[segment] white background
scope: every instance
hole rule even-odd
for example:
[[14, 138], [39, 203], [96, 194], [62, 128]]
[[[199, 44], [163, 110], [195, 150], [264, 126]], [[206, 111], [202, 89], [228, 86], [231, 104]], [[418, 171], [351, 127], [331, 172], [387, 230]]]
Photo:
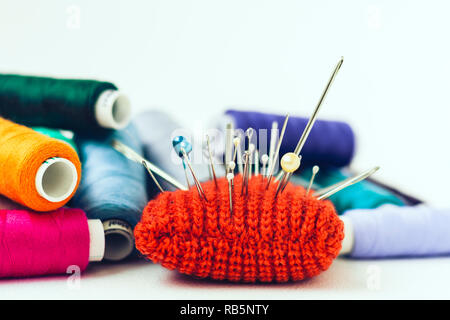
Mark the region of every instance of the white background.
[[[345, 61], [320, 113], [320, 118], [347, 120], [357, 132], [358, 146], [353, 168], [363, 169], [376, 165], [383, 167], [376, 177], [404, 189], [438, 207], [450, 207], [448, 189], [450, 153], [447, 140], [450, 135], [449, 115], [450, 27], [450, 1], [440, 1], [253, 1], [234, 0], [222, 1], [136, 1], [0, 0], [0, 72], [7, 72], [110, 80], [130, 96], [135, 113], [146, 108], [164, 108], [190, 129], [206, 124], [229, 106], [241, 106], [256, 109], [309, 116], [317, 101], [333, 67], [341, 55], [345, 57]], [[448, 260], [421, 260], [410, 278], [419, 277], [429, 268], [434, 268], [435, 283], [450, 284], [444, 270], [448, 270]], [[126, 277], [141, 269], [156, 277], [152, 270], [162, 271], [156, 266], [147, 269], [139, 264], [133, 270], [126, 266], [113, 277], [106, 277], [107, 281], [127, 283]], [[390, 276], [401, 275], [409, 262], [381, 262]], [[365, 268], [364, 262], [340, 262], [349, 267]], [[9, 293], [25, 286], [15, 286], [12, 281], [2, 284], [11, 286]], [[425, 293], [419, 285], [413, 288], [418, 295]], [[435, 293], [448, 293], [442, 284]], [[385, 294], [402, 288], [394, 284]], [[358, 291], [352, 289], [349, 294], [361, 298]], [[100, 278], [86, 276], [93, 281], [103, 281], [99, 270]], [[20, 294], [24, 295], [34, 291], [24, 289]], [[172, 285], [167, 290], [178, 292]], [[295, 293], [284, 297], [295, 298]], [[349, 287], [341, 283], [342, 290]], [[361, 281], [361, 291], [366, 287]]]

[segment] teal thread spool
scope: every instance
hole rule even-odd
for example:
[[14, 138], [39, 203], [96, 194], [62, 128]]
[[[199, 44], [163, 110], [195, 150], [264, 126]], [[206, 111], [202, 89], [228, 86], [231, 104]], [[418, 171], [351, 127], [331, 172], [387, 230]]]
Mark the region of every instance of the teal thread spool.
[[66, 132], [62, 130], [54, 129], [43, 127], [32, 127], [32, 129], [43, 134], [48, 136], [65, 142], [72, 146], [78, 154], [78, 151], [75, 143], [73, 139], [73, 133], [69, 131], [67, 132]]
[[75, 131], [82, 133], [91, 132], [102, 128], [117, 129], [122, 129], [129, 123], [131, 111], [130, 103], [127, 97], [118, 91], [117, 87], [112, 83], [93, 80], [63, 79], [6, 74], [0, 74], [0, 116], [18, 123], [29, 126], [43, 126], [51, 128], [64, 129]]
[[[333, 195], [329, 198], [335, 206], [338, 213], [341, 214], [350, 209], [371, 209], [376, 208], [384, 204], [392, 204], [400, 206], [405, 205], [403, 201], [391, 192], [369, 181], [365, 180], [348, 187]], [[312, 188], [316, 190], [327, 187], [343, 180], [351, 176], [352, 175], [341, 169], [334, 169], [324, 168], [319, 171], [315, 178]], [[297, 185], [307, 186], [312, 174], [311, 168], [303, 168], [300, 174], [293, 175], [290, 181]]]

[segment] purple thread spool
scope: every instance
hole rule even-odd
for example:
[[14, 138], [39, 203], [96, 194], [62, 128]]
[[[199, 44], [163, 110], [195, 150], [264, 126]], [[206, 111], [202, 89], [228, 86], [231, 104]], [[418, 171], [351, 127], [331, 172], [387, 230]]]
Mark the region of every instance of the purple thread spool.
[[[355, 146], [355, 136], [350, 126], [346, 122], [317, 120], [314, 125], [306, 142], [301, 152], [302, 158], [302, 165], [312, 165], [342, 167], [347, 166], [353, 158]], [[280, 115], [265, 113], [248, 111], [228, 110], [225, 114], [232, 120], [235, 129], [240, 129], [245, 130], [250, 127], [256, 130], [265, 129], [270, 130], [274, 121], [278, 122], [278, 126], [280, 129], [284, 121], [285, 115]], [[285, 134], [280, 150], [280, 155], [294, 150], [301, 135], [308, 122], [308, 118], [290, 116]], [[268, 146], [270, 143], [270, 133], [268, 135]]]

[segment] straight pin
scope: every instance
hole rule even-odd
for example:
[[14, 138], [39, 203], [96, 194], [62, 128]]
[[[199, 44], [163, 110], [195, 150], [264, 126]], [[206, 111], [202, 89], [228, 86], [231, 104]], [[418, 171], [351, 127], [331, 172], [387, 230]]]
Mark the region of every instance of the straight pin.
[[[243, 163], [242, 158], [241, 143], [241, 139], [242, 138], [239, 137], [235, 138], [235, 147], [237, 157], [236, 161], [238, 166], [238, 172], [241, 174], [243, 174]], [[236, 144], [236, 142], [237, 142], [239, 143]], [[239, 140], [236, 140], [237, 139]]]
[[333, 185], [334, 187], [330, 189], [330, 187], [326, 188], [326, 192], [322, 191], [324, 190], [319, 190], [319, 191], [313, 194], [313, 196], [317, 197], [317, 200], [321, 200], [325, 199], [349, 186], [350, 186], [363, 180], [367, 178], [379, 170], [380, 166], [377, 166], [353, 177], [346, 179], [339, 183], [335, 185]]
[[248, 170], [249, 168], [248, 178], [250, 179], [252, 176], [252, 156], [254, 153], [256, 149], [254, 144], [250, 143], [249, 146], [248, 153], [249, 151], [249, 163]]
[[210, 164], [212, 174], [216, 187], [218, 187], [218, 185], [215, 171], [214, 166], [213, 159], [210, 146], [210, 140], [209, 135], [206, 135], [207, 145], [208, 152]]
[[254, 153], [255, 170], [255, 176], [258, 176], [259, 174], [259, 152], [257, 148]]
[[[268, 159], [268, 169], [271, 168], [272, 164], [272, 162], [275, 152], [275, 148], [277, 143], [278, 135], [278, 122], [274, 121], [275, 122], [272, 122], [270, 143]], [[267, 177], [267, 172], [266, 175]]]
[[236, 159], [238, 154], [238, 149], [240, 145], [240, 137], [235, 137], [233, 140], [234, 149], [234, 153], [232, 159], [232, 161], [236, 163]]
[[266, 167], [269, 159], [269, 156], [267, 154], [263, 154], [261, 157], [262, 168], [261, 169], [262, 172], [261, 172], [264, 177], [268, 174], [267, 173], [266, 171], [267, 171]]
[[[232, 154], [232, 150], [233, 130], [233, 124], [231, 123], [227, 123], [226, 128], [226, 135], [225, 154], [225, 168], [229, 162], [230, 161], [231, 161]], [[227, 172], [227, 167], [226, 170]]]
[[184, 160], [188, 167], [191, 172], [193, 179], [200, 197], [201, 198], [202, 198], [206, 201], [208, 201], [205, 194], [197, 177], [196, 176], [194, 171], [191, 165], [188, 157], [186, 152], [182, 146], [180, 149], [180, 150], [182, 153]]
[[318, 113], [327, 94], [329, 89], [335, 78], [343, 63], [343, 57], [341, 57], [336, 66], [323, 92], [317, 104], [315, 109], [306, 126], [302, 134], [294, 151], [295, 155], [299, 155], [306, 141], [315, 122], [317, 118]]
[[282, 186], [284, 183], [286, 177], [285, 173], [284, 173], [281, 179], [278, 184], [275, 195], [275, 197], [276, 199], [278, 195], [282, 187]]
[[285, 172], [282, 170], [277, 174], [277, 176], [275, 178], [276, 183], [278, 180], [279, 182], [281, 178], [284, 177]]
[[[317, 118], [318, 113], [328, 92], [330, 87], [334, 80], [343, 63], [343, 57], [341, 57], [336, 66], [323, 92], [317, 104], [315, 109], [308, 122], [298, 142], [294, 152], [298, 157], [306, 141]], [[287, 174], [286, 185], [290, 179], [292, 172]]]
[[272, 179], [273, 174], [276, 161], [277, 160], [282, 141], [284, 136], [287, 125], [288, 120], [289, 118], [289, 114], [287, 114], [285, 118], [279, 139], [272, 159], [269, 159], [270, 162], [271, 160], [271, 166], [270, 166], [268, 182], [266, 186], [266, 190], [268, 188]]
[[306, 195], [308, 195], [313, 184], [314, 179], [319, 170], [319, 166], [315, 165], [316, 166], [313, 166], [312, 170], [312, 174], [311, 178], [309, 182], [309, 184], [306, 191]]
[[184, 160], [182, 160], [183, 164], [184, 174], [185, 172], [185, 177], [188, 189], [192, 188], [191, 187], [188, 176], [187, 168], [185, 164]]
[[233, 188], [233, 182], [234, 174], [230, 172], [226, 175], [227, 181], [228, 179], [229, 193], [229, 199], [230, 211], [230, 215], [234, 214], [233, 213], [233, 204], [232, 200]]
[[245, 151], [244, 158], [245, 158], [244, 169], [242, 186], [241, 191], [241, 195], [245, 194], [244, 193], [244, 189], [247, 190], [248, 182], [247, 178], [248, 176], [249, 171], [248, 167], [249, 157], [249, 152], [247, 151]]

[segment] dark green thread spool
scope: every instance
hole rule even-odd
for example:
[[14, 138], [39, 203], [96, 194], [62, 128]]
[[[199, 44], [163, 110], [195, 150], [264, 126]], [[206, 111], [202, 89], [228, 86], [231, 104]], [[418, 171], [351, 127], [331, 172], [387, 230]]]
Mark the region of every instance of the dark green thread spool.
[[93, 80], [63, 79], [6, 74], [0, 74], [0, 116], [21, 124], [29, 126], [42, 126], [53, 128], [70, 130], [82, 133], [96, 131], [102, 128], [123, 129], [129, 122], [131, 110], [128, 98], [118, 91], [117, 87], [112, 83]]

